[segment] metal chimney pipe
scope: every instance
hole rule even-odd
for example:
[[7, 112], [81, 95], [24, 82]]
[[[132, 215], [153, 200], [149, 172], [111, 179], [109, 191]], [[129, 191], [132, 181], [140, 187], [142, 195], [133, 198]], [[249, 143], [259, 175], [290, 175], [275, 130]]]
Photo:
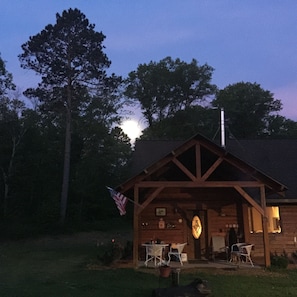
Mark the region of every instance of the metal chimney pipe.
[[225, 125], [224, 112], [224, 108], [221, 108], [221, 145], [224, 149], [225, 147]]

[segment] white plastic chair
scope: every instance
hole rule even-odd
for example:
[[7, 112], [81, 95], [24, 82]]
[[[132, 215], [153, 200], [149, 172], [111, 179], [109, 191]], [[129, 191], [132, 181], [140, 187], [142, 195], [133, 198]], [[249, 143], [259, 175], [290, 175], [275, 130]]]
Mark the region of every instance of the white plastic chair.
[[162, 245], [154, 244], [149, 244], [151, 245], [146, 245], [146, 257], [145, 266], [147, 266], [149, 261], [154, 261], [154, 265], [157, 266], [157, 265], [161, 265], [163, 260], [162, 261], [163, 253], [163, 247]]
[[231, 255], [230, 262], [239, 262], [250, 263], [252, 267], [254, 267], [253, 260], [252, 262], [251, 255], [251, 251], [253, 246], [254, 246], [253, 244], [241, 243], [236, 243], [238, 244], [233, 244], [231, 247]]
[[244, 245], [240, 246], [240, 257], [242, 261], [243, 262], [248, 263], [248, 262], [250, 263], [252, 267], [254, 267], [253, 260], [252, 262], [251, 255], [252, 247], [255, 245], [251, 244], [248, 244], [250, 245]]
[[242, 245], [246, 245], [246, 243], [236, 243], [231, 246], [230, 255], [230, 262], [239, 262], [240, 260], [240, 248]]
[[182, 258], [181, 260], [181, 255], [185, 246], [187, 243], [178, 244], [180, 243], [176, 244], [171, 244], [170, 249], [168, 253], [168, 258], [169, 258], [167, 263], [169, 266], [169, 264], [171, 260], [171, 256], [175, 256], [179, 261], [181, 265], [183, 265]]

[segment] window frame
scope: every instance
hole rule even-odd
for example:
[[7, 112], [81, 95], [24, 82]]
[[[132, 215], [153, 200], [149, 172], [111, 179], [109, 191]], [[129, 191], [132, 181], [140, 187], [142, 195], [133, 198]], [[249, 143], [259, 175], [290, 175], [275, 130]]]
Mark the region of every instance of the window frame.
[[[279, 206], [266, 206], [266, 210], [268, 222], [268, 233], [271, 234], [278, 234], [282, 233], [281, 218], [280, 210]], [[254, 207], [250, 206], [249, 208], [248, 206], [248, 214], [249, 230], [251, 234], [263, 233], [262, 219], [261, 215]]]

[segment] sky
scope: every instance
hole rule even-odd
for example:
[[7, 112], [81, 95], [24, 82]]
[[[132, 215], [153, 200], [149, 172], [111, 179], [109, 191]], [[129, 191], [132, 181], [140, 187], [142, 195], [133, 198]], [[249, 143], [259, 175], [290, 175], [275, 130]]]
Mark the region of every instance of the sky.
[[0, 0], [0, 51], [2, 59], [6, 62], [6, 69], [13, 74], [15, 83], [21, 92], [35, 84], [38, 79], [33, 72], [21, 69], [18, 57], [22, 52], [21, 45], [29, 40], [29, 37], [38, 34], [45, 26], [56, 22], [56, 13], [60, 13], [70, 8], [79, 8], [95, 26], [95, 30], [102, 32], [106, 37], [104, 41], [105, 52], [112, 63], [109, 70], [115, 74], [127, 77], [129, 72], [136, 70], [138, 65], [153, 61], [157, 62], [166, 57], [179, 58], [189, 64], [194, 57], [201, 66], [206, 63], [214, 68], [212, 83], [216, 84], [221, 89], [238, 82], [254, 82], [260, 84], [262, 88], [273, 93], [275, 99], [280, 99], [283, 104], [282, 115], [297, 122], [297, 0], [128, 0]]

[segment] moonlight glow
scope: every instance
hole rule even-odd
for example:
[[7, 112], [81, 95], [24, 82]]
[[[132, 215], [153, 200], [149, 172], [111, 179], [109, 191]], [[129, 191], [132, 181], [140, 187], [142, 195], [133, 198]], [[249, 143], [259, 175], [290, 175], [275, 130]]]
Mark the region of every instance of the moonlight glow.
[[127, 120], [122, 123], [121, 128], [123, 129], [124, 133], [128, 135], [129, 139], [130, 138], [132, 142], [133, 141], [141, 135], [141, 131], [142, 129], [138, 123], [134, 120]]

